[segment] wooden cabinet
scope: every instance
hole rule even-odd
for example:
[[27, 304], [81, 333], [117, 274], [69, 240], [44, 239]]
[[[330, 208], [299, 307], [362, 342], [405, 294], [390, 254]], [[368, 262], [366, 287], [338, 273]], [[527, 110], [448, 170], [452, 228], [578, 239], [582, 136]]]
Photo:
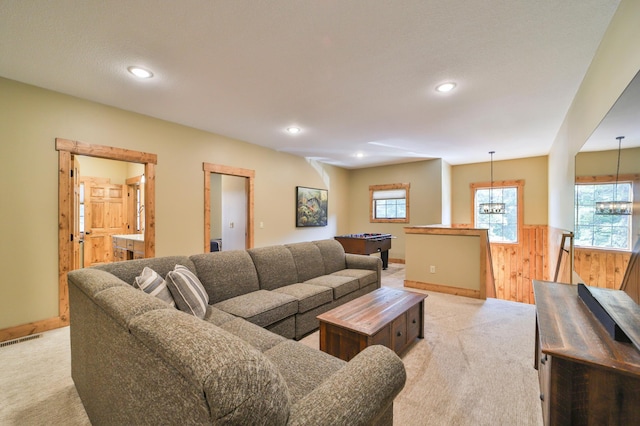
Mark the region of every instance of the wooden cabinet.
[[578, 297], [576, 285], [534, 281], [534, 291], [537, 309], [535, 367], [538, 371], [543, 417], [545, 425], [593, 425], [618, 424], [623, 425], [640, 424], [640, 352], [630, 343], [619, 342], [612, 339], [603, 327]]
[[140, 259], [144, 258], [144, 240], [138, 239], [138, 237], [116, 236], [112, 236], [113, 246], [113, 257], [114, 261], [123, 261], [135, 259]]

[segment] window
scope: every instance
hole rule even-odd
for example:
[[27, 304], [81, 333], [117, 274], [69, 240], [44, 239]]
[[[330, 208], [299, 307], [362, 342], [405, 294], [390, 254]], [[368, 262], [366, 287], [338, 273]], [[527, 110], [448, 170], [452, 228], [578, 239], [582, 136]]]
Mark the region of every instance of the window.
[[136, 232], [140, 233], [141, 231], [142, 233], [142, 214], [144, 206], [142, 203], [140, 185], [137, 185], [135, 193], [136, 218]]
[[369, 187], [370, 199], [370, 222], [392, 222], [409, 223], [409, 194], [410, 184], [388, 184], [386, 185], [372, 185]]
[[631, 215], [603, 215], [595, 214], [595, 204], [599, 201], [614, 201], [614, 197], [619, 201], [632, 201], [633, 186], [631, 182], [618, 182], [617, 187], [615, 183], [609, 182], [605, 183], [577, 183], [575, 187], [575, 246], [598, 248], [626, 250], [630, 250], [631, 246], [632, 224]]
[[85, 199], [84, 195], [85, 191], [85, 184], [80, 182], [79, 187], [79, 214], [78, 212], [79, 220], [79, 227], [78, 232], [84, 234], [85, 230]]
[[[522, 197], [524, 181], [520, 180], [512, 181], [494, 182], [492, 189], [490, 183], [476, 184], [472, 184], [473, 204], [473, 212], [474, 228], [489, 229], [489, 241], [495, 243], [517, 243], [518, 239], [519, 229], [522, 223], [523, 212]], [[489, 202], [500, 203], [505, 203], [505, 214], [480, 214], [480, 204]]]

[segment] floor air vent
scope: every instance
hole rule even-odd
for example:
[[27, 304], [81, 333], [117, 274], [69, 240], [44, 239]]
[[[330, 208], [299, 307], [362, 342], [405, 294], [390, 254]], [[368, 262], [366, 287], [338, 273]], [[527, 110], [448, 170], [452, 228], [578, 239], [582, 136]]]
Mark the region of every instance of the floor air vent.
[[0, 348], [19, 343], [35, 339], [42, 337], [42, 334], [35, 334], [37, 335], [32, 335], [4, 342], [0, 342]]

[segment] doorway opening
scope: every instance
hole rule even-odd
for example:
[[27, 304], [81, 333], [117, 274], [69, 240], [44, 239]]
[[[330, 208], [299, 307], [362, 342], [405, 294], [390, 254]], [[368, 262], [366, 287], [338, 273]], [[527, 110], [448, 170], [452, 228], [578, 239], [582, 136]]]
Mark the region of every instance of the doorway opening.
[[[216, 174], [226, 176], [244, 178], [244, 193], [246, 196], [246, 202], [237, 204], [246, 211], [245, 219], [246, 223], [241, 224], [240, 229], [245, 229], [244, 242], [245, 248], [252, 248], [254, 241], [254, 187], [255, 171], [253, 170], [232, 167], [207, 163], [203, 163], [204, 177], [204, 253], [213, 251], [211, 250], [221, 249], [224, 245], [224, 241], [218, 241], [218, 237], [212, 240], [212, 234], [211, 230], [212, 226], [212, 174]], [[228, 221], [224, 223], [233, 229], [236, 225], [233, 221]], [[239, 183], [235, 180], [231, 180], [232, 185]]]
[[69, 310], [67, 280], [67, 273], [80, 265], [80, 257], [79, 243], [81, 239], [79, 226], [80, 204], [80, 182], [77, 161], [73, 161], [75, 156], [84, 156], [142, 164], [144, 168], [144, 209], [140, 211], [143, 223], [144, 257], [150, 258], [155, 256], [155, 167], [158, 157], [154, 154], [106, 146], [89, 144], [60, 138], [56, 138], [56, 147], [59, 165], [58, 216], [59, 229], [58, 240], [59, 274], [59, 315], [57, 328], [69, 324]]

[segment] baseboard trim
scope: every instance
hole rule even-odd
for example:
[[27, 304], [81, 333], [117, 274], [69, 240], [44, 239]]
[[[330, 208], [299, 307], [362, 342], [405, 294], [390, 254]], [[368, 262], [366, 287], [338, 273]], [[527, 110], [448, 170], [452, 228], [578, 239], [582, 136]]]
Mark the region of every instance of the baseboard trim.
[[389, 263], [405, 264], [405, 259], [401, 259], [389, 258]]
[[473, 298], [481, 299], [480, 292], [481, 291], [477, 290], [465, 289], [461, 288], [421, 282], [409, 280], [404, 280], [404, 286], [406, 287], [449, 294]]
[[7, 328], [0, 330], [0, 342], [16, 339], [22, 337], [27, 336], [62, 327], [69, 325], [69, 321], [60, 317], [55, 317], [44, 320]]

